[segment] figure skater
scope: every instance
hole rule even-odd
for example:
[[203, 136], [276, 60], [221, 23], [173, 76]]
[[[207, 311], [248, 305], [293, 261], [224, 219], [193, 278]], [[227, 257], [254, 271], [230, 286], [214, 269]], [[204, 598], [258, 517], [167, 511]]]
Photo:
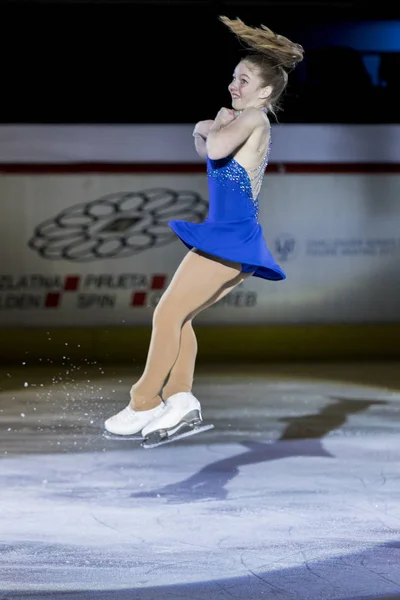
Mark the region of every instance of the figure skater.
[[221, 107], [215, 119], [197, 122], [193, 132], [195, 148], [200, 156], [206, 159], [209, 191], [209, 209], [207, 218], [201, 224], [175, 220], [168, 224], [189, 250], [181, 263], [154, 311], [151, 340], [144, 372], [131, 389], [129, 406], [105, 421], [106, 431], [117, 436], [133, 436], [141, 432], [142, 439], [151, 447], [161, 441], [169, 441], [181, 435], [182, 428], [195, 428], [202, 422], [201, 405], [192, 393], [192, 388], [197, 348], [197, 343], [192, 323], [198, 314], [218, 301], [250, 276], [276, 281], [285, 279], [285, 274], [268, 250], [258, 218], [258, 199], [270, 149], [270, 125], [268, 113], [274, 114], [288, 81], [288, 74], [303, 58], [303, 47], [273, 32], [262, 24], [260, 28], [249, 27], [239, 19], [219, 18], [233, 34], [249, 48], [249, 52], [237, 65], [228, 88], [232, 99], [231, 109]]

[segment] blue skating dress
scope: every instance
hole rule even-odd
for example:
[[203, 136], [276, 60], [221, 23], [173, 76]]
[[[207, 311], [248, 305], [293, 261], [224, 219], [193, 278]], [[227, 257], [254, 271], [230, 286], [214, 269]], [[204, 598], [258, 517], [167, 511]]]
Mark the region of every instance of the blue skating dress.
[[269, 155], [269, 150], [259, 166], [249, 172], [231, 156], [217, 160], [207, 159], [207, 170], [209, 194], [209, 208], [207, 217], [203, 223], [193, 223], [181, 220], [171, 220], [168, 225], [189, 249], [196, 248], [208, 254], [232, 261], [241, 263], [243, 272], [254, 272], [255, 277], [276, 281], [285, 279], [286, 275], [274, 259], [265, 242], [261, 225], [258, 221], [258, 198]]

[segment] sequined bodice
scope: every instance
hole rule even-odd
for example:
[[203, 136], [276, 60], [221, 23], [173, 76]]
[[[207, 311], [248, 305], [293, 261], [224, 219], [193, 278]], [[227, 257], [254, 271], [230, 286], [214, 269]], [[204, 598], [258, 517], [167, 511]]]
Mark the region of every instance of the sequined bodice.
[[247, 170], [231, 156], [217, 160], [207, 159], [207, 170], [209, 186], [209, 220], [226, 221], [239, 221], [245, 219], [252, 218], [258, 221], [259, 207], [258, 199], [264, 175], [268, 162], [270, 146], [263, 160], [255, 169]]

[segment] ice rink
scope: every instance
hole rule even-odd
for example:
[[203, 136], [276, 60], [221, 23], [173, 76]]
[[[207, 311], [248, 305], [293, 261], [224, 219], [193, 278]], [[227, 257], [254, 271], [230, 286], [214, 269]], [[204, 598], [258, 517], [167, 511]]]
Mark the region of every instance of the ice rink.
[[214, 424], [214, 430], [151, 450], [141, 448], [139, 442], [106, 440], [103, 436], [103, 420], [126, 405], [130, 387], [140, 373], [126, 367], [103, 366], [89, 362], [84, 364], [2, 367], [0, 399], [0, 599], [208, 600], [239, 599], [347, 600], [400, 598], [400, 364], [272, 364], [261, 366], [199, 367], [194, 392], [202, 403], [204, 422]]

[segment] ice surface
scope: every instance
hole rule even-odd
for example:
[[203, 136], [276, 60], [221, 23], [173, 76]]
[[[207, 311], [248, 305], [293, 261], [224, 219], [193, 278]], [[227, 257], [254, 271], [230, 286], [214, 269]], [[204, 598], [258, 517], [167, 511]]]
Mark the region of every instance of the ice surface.
[[261, 372], [228, 373], [199, 375], [195, 391], [203, 405], [204, 418], [215, 425], [214, 430], [152, 450], [143, 450], [137, 442], [114, 442], [102, 438], [102, 420], [124, 405], [130, 380], [127, 373], [104, 371], [100, 379], [90, 372], [90, 388], [84, 378], [68, 385], [68, 376], [54, 384], [47, 370], [12, 372], [0, 395], [0, 600], [31, 598], [136, 600], [165, 599], [270, 599], [340, 600], [400, 597], [400, 449], [399, 438], [400, 386], [390, 368], [368, 365], [366, 377], [358, 366], [314, 368], [271, 367]]

